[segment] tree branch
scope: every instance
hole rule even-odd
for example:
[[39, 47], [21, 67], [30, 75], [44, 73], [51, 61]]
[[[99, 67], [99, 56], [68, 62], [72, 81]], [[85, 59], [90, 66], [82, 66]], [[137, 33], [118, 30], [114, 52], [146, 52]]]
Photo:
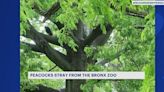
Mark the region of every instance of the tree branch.
[[[125, 11], [127, 15], [141, 18], [146, 18], [144, 17], [148, 15], [147, 12], [139, 11], [133, 9], [129, 9], [127, 6]], [[111, 8], [116, 11], [118, 11], [118, 9], [114, 6], [111, 4], [110, 7]], [[119, 3], [119, 2], [118, 1], [118, 3]]]
[[101, 65], [105, 65], [105, 64], [110, 62], [117, 58], [119, 58], [124, 51], [128, 51], [126, 50], [128, 49], [124, 48], [120, 50], [113, 56], [115, 57], [111, 58], [109, 59], [111, 60], [103, 60], [99, 62], [98, 62], [95, 64]]
[[[83, 31], [82, 27], [84, 27], [84, 24], [83, 26], [81, 21], [80, 21], [76, 24], [78, 28], [76, 29], [78, 30], [75, 30], [69, 31], [69, 35], [70, 35], [77, 45], [80, 45], [80, 40], [81, 42], [82, 38], [83, 33], [82, 35]], [[65, 25], [59, 22], [53, 22], [58, 28], [59, 29], [63, 28], [64, 26]]]
[[144, 12], [128, 9], [130, 8], [126, 8], [126, 14], [132, 16], [136, 17], [145, 18], [145, 17], [147, 14], [148, 13]]
[[[46, 41], [52, 44], [57, 45], [65, 49], [67, 52], [68, 53], [71, 51], [73, 50], [67, 45], [65, 44], [64, 43], [62, 47], [61, 45], [58, 41], [58, 38], [54, 36], [51, 36], [41, 33], [38, 32], [38, 35], [42, 36]], [[28, 33], [30, 32], [26, 32], [26, 34], [22, 35], [27, 38], [31, 38], [32, 39], [31, 35]], [[68, 55], [67, 58], [69, 58]]]
[[104, 45], [102, 44], [106, 43], [107, 40], [112, 32], [113, 29], [111, 25], [109, 23], [108, 25], [107, 23], [106, 28], [107, 33], [105, 34], [103, 34], [102, 29], [101, 31], [100, 25], [95, 28], [89, 36], [85, 39], [84, 44], [85, 45], [92, 45], [90, 44], [95, 45]]
[[138, 29], [142, 29], [141, 30], [145, 28], [143, 25], [135, 25], [134, 28]]
[[31, 24], [29, 24], [30, 26], [30, 30], [27, 30], [27, 33], [28, 31], [31, 37], [35, 42], [37, 46], [37, 48], [38, 46], [40, 50], [41, 49], [48, 58], [58, 66], [62, 69], [65, 70], [71, 70], [72, 68], [70, 64], [69, 63], [69, 62], [66, 57], [58, 53], [61, 53], [57, 51], [52, 48], [48, 43], [39, 33], [40, 32], [37, 32]]
[[61, 3], [57, 2], [55, 3], [54, 3], [50, 9], [44, 14], [44, 18], [45, 17], [43, 21], [44, 22], [51, 17], [51, 15], [60, 9], [60, 4]]
[[[77, 23], [78, 30], [74, 33], [71, 34], [70, 32], [70, 34], [71, 36], [78, 45], [80, 40], [81, 42], [83, 40], [83, 36], [81, 36], [85, 34], [83, 34], [84, 32], [84, 25], [82, 25], [81, 21]], [[85, 40], [84, 44], [87, 45], [93, 44], [92, 43], [94, 39], [95, 41], [96, 37], [97, 37], [101, 34], [103, 33], [100, 31], [100, 27], [101, 26], [97, 27], [87, 39], [88, 39], [90, 40]], [[43, 16], [47, 17], [45, 19], [50, 18], [50, 15], [55, 12], [60, 8], [60, 4], [58, 4], [60, 3], [56, 4], [50, 8], [47, 12], [48, 14], [47, 15], [43, 15]], [[97, 40], [97, 41], [101, 39], [101, 40], [103, 43], [98, 42], [94, 41], [94, 44], [98, 44], [96, 45], [100, 44], [101, 45], [105, 43], [107, 39], [109, 36], [110, 35], [108, 33], [111, 33], [109, 32], [106, 33], [108, 34], [108, 35], [103, 35], [97, 39]], [[57, 25], [56, 26], [60, 29], [64, 27], [64, 25], [59, 22], [55, 22], [53, 23]], [[56, 5], [57, 9], [53, 7]], [[45, 16], [49, 15], [49, 17], [48, 17]], [[102, 39], [106, 39], [106, 40], [102, 40]], [[48, 13], [49, 11], [50, 13]], [[108, 29], [106, 30], [108, 31]]]
[[36, 45], [24, 42], [21, 42], [21, 45], [23, 45], [27, 46], [33, 51], [37, 52], [44, 53], [43, 50], [42, 50]]
[[[38, 35], [42, 36], [46, 41], [52, 44], [60, 46], [60, 42], [59, 44], [58, 39], [57, 37], [48, 35], [41, 33], [38, 32]], [[28, 31], [27, 33], [23, 35], [24, 37], [28, 38], [32, 38], [30, 34], [29, 33]]]
[[65, 25], [59, 22], [53, 22], [58, 28], [59, 30], [63, 28], [64, 26]]
[[[42, 21], [44, 22], [48, 19], [50, 19], [50, 17], [53, 13], [57, 12], [60, 8], [60, 5], [58, 1], [57, 3], [55, 2], [47, 12], [46, 10], [46, 14], [43, 10], [40, 10], [38, 6], [37, 7], [36, 3], [34, 3], [33, 10], [36, 10], [34, 11], [41, 15], [45, 17], [46, 18]], [[53, 21], [52, 21], [58, 28], [59, 29], [63, 28], [65, 26], [59, 22]]]
[[[69, 33], [72, 38], [75, 42], [75, 43], [79, 45], [80, 43], [83, 39], [84, 26], [85, 26], [80, 19], [77, 24], [76, 22], [77, 30], [75, 30], [69, 31]], [[65, 25], [59, 22], [54, 22], [54, 25], [55, 23], [59, 30], [60, 29], [64, 27], [64, 26]]]
[[[32, 51], [39, 52], [45, 54], [46, 54], [43, 50], [36, 45], [24, 42], [21, 42], [22, 45], [25, 45], [29, 47]], [[68, 57], [61, 53], [59, 51], [53, 50], [57, 52], [56, 53], [60, 55], [60, 57], [64, 59], [69, 61], [70, 60], [69, 57]], [[49, 58], [49, 57], [48, 56], [48, 58]], [[53, 62], [53, 61], [52, 60], [52, 62]], [[54, 63], [55, 63], [55, 62], [54, 61]]]
[[85, 45], [89, 45], [95, 40], [93, 39], [97, 39], [95, 38], [102, 34], [100, 27], [101, 26], [97, 26], [87, 38], [85, 39], [84, 44]]

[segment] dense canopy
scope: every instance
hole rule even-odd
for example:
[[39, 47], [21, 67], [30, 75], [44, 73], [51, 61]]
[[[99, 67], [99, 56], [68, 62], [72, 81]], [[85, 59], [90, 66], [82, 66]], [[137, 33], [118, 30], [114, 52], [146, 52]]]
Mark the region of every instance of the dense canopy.
[[[20, 60], [21, 70], [20, 76], [21, 76], [20, 86], [21, 88], [21, 92], [90, 92], [154, 92], [154, 87], [155, 83], [154, 78], [154, 50], [155, 46], [154, 43], [155, 39], [154, 34], [154, 6], [135, 6], [131, 4], [131, 0], [20, 0], [20, 35], [21, 46], [20, 50], [21, 56]], [[146, 76], [144, 80], [27, 80], [27, 72], [29, 71], [97, 71], [144, 71]]]

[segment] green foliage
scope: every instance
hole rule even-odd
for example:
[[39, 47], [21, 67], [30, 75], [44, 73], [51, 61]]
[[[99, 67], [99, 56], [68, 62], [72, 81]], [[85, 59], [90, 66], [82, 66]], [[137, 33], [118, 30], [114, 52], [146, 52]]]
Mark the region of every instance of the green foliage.
[[94, 49], [91, 47], [85, 47], [84, 50], [84, 52], [88, 55], [86, 56], [91, 57], [94, 53]]
[[84, 92], [112, 92], [112, 86], [111, 82], [107, 81], [103, 81], [93, 80], [88, 80], [86, 84], [81, 86], [81, 88], [83, 91]]
[[[116, 65], [113, 67], [111, 66], [107, 67], [96, 65], [90, 65], [88, 68], [89, 71], [119, 71], [144, 71], [146, 76], [144, 80], [122, 80], [110, 82], [113, 86], [110, 87], [114, 90], [116, 90], [119, 92], [154, 92], [155, 83], [154, 74], [154, 49], [155, 45], [154, 28], [154, 9], [150, 7], [151, 13], [146, 16], [144, 20], [137, 18], [124, 16], [121, 22], [116, 24], [120, 24], [121, 25], [117, 25], [113, 33], [108, 42], [103, 46], [97, 47], [97, 53], [93, 53], [93, 48], [91, 47], [85, 51], [90, 55], [94, 55], [94, 59], [98, 58], [102, 60], [105, 60], [111, 64]], [[135, 29], [134, 26], [138, 24], [143, 25], [145, 29]], [[87, 82], [86, 85], [95, 85], [98, 83], [89, 84], [94, 80], [90, 80], [90, 82]], [[101, 90], [101, 87], [97, 88], [97, 86], [93, 87], [91, 88], [95, 88], [98, 90], [104, 91], [104, 89]], [[88, 88], [92, 89], [88, 86], [89, 87], [85, 87], [84, 92], [89, 89], [86, 88]], [[119, 58], [117, 57], [118, 53], [120, 54]], [[105, 89], [105, 92], [113, 92], [111, 91], [106, 91]], [[110, 80], [105, 80], [108, 81]]]
[[154, 85], [155, 87], [155, 79], [154, 75], [155, 77], [154, 68], [154, 63], [153, 62], [149, 64], [148, 63], [145, 67], [144, 65], [144, 70], [146, 74], [144, 75], [146, 75], [145, 78], [145, 79], [142, 84], [141, 91], [142, 92], [154, 92], [155, 90]]
[[[88, 46], [88, 47], [83, 48], [88, 57], [99, 61], [104, 60], [112, 66], [99, 65], [97, 64], [92, 64], [88, 65], [87, 70], [90, 71], [145, 71], [146, 76], [144, 80], [110, 80], [87, 80], [86, 85], [81, 85], [81, 89], [85, 92], [113, 92], [114, 89], [117, 92], [154, 92], [154, 87], [155, 83], [154, 78], [154, 50], [155, 46], [154, 28], [154, 7], [148, 6], [134, 6], [131, 4], [131, 0], [59, 0], [61, 8], [56, 13], [52, 15], [48, 21], [51, 21], [48, 25], [52, 30], [55, 36], [59, 39], [58, 41], [63, 47], [66, 43], [70, 47], [75, 51], [77, 51], [78, 45], [74, 41], [70, 33], [72, 31], [77, 31], [77, 24], [79, 20], [86, 24], [90, 29], [94, 29], [99, 24], [104, 34], [106, 33], [105, 24], [110, 23], [114, 29], [108, 41], [105, 45], [97, 47]], [[20, 51], [21, 55], [20, 59], [21, 77], [21, 92], [24, 92], [25, 89], [35, 89], [37, 84], [41, 84], [58, 89], [64, 86], [64, 80], [27, 80], [27, 71], [47, 71], [55, 65], [48, 59], [43, 55], [36, 53], [32, 52], [28, 47], [21, 45], [21, 49]], [[20, 0], [20, 29], [21, 34], [24, 34], [28, 28], [27, 20], [32, 21], [36, 29], [40, 29], [43, 24], [41, 23], [39, 19], [57, 0]], [[127, 8], [134, 11], [140, 11], [148, 13], [145, 19], [139, 18], [132, 16], [128, 16], [126, 12]], [[59, 30], [53, 22], [61, 22], [65, 26]], [[137, 29], [136, 26], [140, 26], [145, 27], [142, 29]], [[61, 71], [57, 66], [53, 71]], [[40, 11], [38, 11], [32, 8], [36, 8]]]
[[[45, 72], [50, 70], [50, 69], [55, 66], [54, 65], [46, 56], [42, 55], [39, 54], [31, 51], [28, 47], [24, 46], [21, 45], [20, 56], [21, 54], [20, 59], [20, 71], [21, 69], [20, 74], [20, 84], [21, 92], [25, 92], [25, 90], [30, 89], [28, 90], [32, 90], [36, 89], [38, 84], [46, 85], [46, 86], [58, 89], [61, 89], [62, 88], [64, 84], [64, 80], [29, 80], [28, 77], [28, 72], [31, 71], [45, 71]], [[57, 67], [56, 68], [51, 71], [60, 71], [62, 70]]]
[[61, 30], [57, 32], [56, 31], [56, 36], [60, 39], [58, 41], [61, 45], [62, 47], [64, 44], [68, 44], [69, 48], [70, 47], [75, 51], [77, 51], [76, 47], [77, 49], [78, 46], [77, 45], [67, 32], [63, 29]]

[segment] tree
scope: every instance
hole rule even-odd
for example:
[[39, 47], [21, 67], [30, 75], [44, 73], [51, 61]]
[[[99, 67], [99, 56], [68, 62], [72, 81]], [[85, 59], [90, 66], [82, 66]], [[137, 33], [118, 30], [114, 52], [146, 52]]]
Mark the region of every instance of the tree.
[[[23, 37], [31, 39], [36, 44], [32, 44], [27, 42], [21, 42], [21, 46], [27, 46], [20, 49], [24, 49], [28, 50], [26, 47], [30, 48], [32, 51], [42, 53], [47, 57], [57, 66], [64, 71], [70, 71], [105, 70], [109, 70], [109, 68], [104, 67], [107, 63], [111, 70], [142, 70], [143, 67], [153, 61], [153, 52], [154, 40], [154, 22], [153, 7], [143, 6], [132, 6], [130, 0], [123, 1], [95, 0], [62, 0], [58, 1], [50, 0], [21, 0], [20, 5], [21, 3], [20, 18], [21, 34]], [[85, 88], [86, 80], [66, 80], [66, 84], [65, 92], [81, 92], [86, 90], [82, 88]], [[46, 21], [50, 21], [47, 26], [50, 28], [54, 35], [48, 35], [40, 31], [40, 26], [44, 23], [46, 23]], [[65, 51], [61, 52], [55, 49], [57, 45]], [[39, 16], [44, 16], [43, 21], [39, 21]], [[114, 83], [116, 87], [120, 84]], [[93, 89], [89, 89], [92, 91], [97, 92]], [[37, 27], [38, 21], [39, 23], [39, 27]], [[123, 92], [120, 86], [120, 91]], [[141, 59], [145, 60], [143, 63]], [[142, 53], [145, 56], [141, 56]], [[24, 51], [23, 53], [28, 53]], [[134, 56], [131, 54], [135, 54]], [[151, 46], [148, 45], [151, 44]]]

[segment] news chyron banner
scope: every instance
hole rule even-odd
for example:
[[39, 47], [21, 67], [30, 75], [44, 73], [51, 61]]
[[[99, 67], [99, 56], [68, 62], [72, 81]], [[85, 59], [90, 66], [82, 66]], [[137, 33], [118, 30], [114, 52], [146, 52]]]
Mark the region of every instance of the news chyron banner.
[[20, 91], [23, 92], [155, 92], [155, 16], [155, 5], [163, 5], [164, 1], [136, 0], [27, 0], [20, 0]]

